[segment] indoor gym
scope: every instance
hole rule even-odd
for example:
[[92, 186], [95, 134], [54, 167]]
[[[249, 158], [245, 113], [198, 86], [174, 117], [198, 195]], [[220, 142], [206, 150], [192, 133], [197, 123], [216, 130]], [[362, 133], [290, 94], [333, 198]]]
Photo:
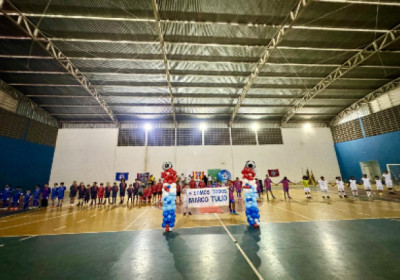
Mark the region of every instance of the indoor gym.
[[[290, 0], [286, 1], [130, 0], [0, 0], [0, 279], [375, 279], [400, 279], [400, 238], [400, 0]], [[208, 190], [225, 190], [230, 200], [215, 206], [204, 200], [201, 207], [190, 206], [190, 196], [203, 190]], [[106, 197], [100, 205], [100, 188], [93, 182], [117, 184], [118, 193], [114, 205]], [[124, 193], [129, 184], [140, 185], [136, 203], [122, 202], [121, 183]], [[182, 197], [175, 200], [175, 181], [168, 181], [173, 169], [177, 174]], [[78, 191], [70, 203], [73, 181], [83, 182], [83, 198]], [[162, 196], [152, 187], [160, 185]], [[258, 200], [249, 207], [254, 196]]]

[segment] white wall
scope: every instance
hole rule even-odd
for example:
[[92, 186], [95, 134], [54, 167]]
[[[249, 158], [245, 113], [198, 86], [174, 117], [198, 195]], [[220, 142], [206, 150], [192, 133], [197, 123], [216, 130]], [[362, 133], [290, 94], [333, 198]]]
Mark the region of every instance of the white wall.
[[340, 174], [330, 128], [287, 128], [282, 130], [284, 145], [236, 146], [190, 146], [168, 147], [117, 147], [118, 129], [60, 129], [58, 136], [51, 175], [51, 183], [63, 181], [68, 185], [74, 180], [89, 182], [95, 181], [100, 182], [114, 181], [116, 172], [129, 172], [131, 176], [139, 172], [149, 171], [159, 178], [161, 170], [161, 164], [166, 161], [172, 161], [177, 172], [187, 174], [193, 171], [205, 171], [216, 168], [227, 169], [235, 176], [239, 176], [246, 160], [254, 160], [257, 165], [257, 174], [261, 177], [265, 176], [267, 169], [279, 169], [282, 176], [287, 176], [294, 181], [299, 181], [308, 167], [313, 171], [315, 176], [323, 175], [331, 181]]

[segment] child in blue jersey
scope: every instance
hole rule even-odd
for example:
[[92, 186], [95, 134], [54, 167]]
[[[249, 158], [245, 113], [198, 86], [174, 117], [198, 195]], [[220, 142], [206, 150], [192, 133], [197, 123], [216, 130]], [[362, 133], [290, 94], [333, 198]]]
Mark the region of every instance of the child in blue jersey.
[[116, 182], [114, 182], [112, 189], [112, 203], [110, 204], [116, 204], [116, 199], [118, 192], [118, 187]]
[[24, 201], [23, 210], [27, 210], [29, 206], [30, 200], [30, 199], [32, 195], [30, 190], [27, 190], [26, 194], [24, 196]]
[[52, 189], [51, 188], [51, 192], [52, 208], [56, 207], [55, 206], [55, 200], [57, 199], [58, 195], [58, 183], [54, 183], [54, 185]]
[[58, 202], [57, 207], [62, 207], [64, 196], [64, 195], [66, 188], [64, 185], [64, 182], [61, 182], [59, 187], [58, 188]]
[[20, 186], [18, 186], [17, 189], [12, 192], [12, 206], [11, 210], [15, 210], [14, 211], [18, 210], [19, 206], [19, 204], [20, 198], [22, 194], [22, 190]]
[[39, 201], [40, 191], [40, 187], [41, 186], [37, 185], [33, 194], [33, 205], [31, 206], [35, 207], [39, 207]]
[[9, 206], [9, 202], [11, 193], [11, 189], [9, 185], [6, 185], [4, 191], [3, 190], [3, 195], [2, 197], [3, 203], [2, 207], [4, 208], [8, 208]]

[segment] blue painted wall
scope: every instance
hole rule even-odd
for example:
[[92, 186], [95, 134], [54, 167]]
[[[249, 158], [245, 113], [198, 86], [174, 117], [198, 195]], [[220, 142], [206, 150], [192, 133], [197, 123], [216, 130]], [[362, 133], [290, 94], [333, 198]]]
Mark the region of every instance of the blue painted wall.
[[335, 143], [335, 148], [342, 177], [347, 181], [350, 176], [354, 176], [358, 179], [361, 178], [362, 174], [360, 166], [360, 162], [374, 160], [378, 161], [381, 171], [386, 170], [386, 164], [391, 163], [400, 163], [400, 131], [388, 133], [340, 143]]
[[3, 188], [5, 184], [11, 184], [12, 187], [21, 186], [25, 189], [28, 188], [34, 189], [35, 184], [43, 184], [49, 181], [54, 152], [55, 147], [28, 142], [24, 140], [5, 137], [0, 137], [0, 187]]

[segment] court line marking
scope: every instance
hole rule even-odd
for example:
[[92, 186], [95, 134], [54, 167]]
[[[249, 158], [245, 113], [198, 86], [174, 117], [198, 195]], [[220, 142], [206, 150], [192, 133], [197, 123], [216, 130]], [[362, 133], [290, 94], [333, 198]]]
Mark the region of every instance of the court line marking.
[[299, 216], [311, 221], [315, 221], [314, 220], [310, 218], [295, 212], [290, 210], [288, 210], [284, 208], [278, 206], [272, 205], [274, 207], [280, 209], [284, 211], [286, 211]]
[[91, 218], [96, 216], [96, 214], [95, 214], [91, 216], [89, 217]]
[[87, 220], [85, 219], [83, 219], [76, 222], [77, 223], [81, 223]]
[[66, 228], [66, 226], [64, 226], [60, 227], [53, 230], [55, 231]]
[[131, 227], [137, 220], [151, 209], [152, 208], [148, 208], [140, 214], [129, 224], [127, 224], [129, 225], [125, 227], [124, 231], [127, 231], [129, 227]]
[[1, 230], [17, 227], [21, 226], [28, 225], [40, 222], [47, 221], [53, 219], [59, 218], [60, 217], [69, 215], [73, 214], [78, 211], [73, 211], [75, 212], [68, 213], [61, 215], [49, 218], [36, 221], [29, 222], [16, 225], [5, 227], [0, 228], [0, 230]]
[[0, 247], [4, 247], [4, 244], [0, 244]]
[[263, 278], [259, 272], [251, 261], [241, 247], [238, 242], [232, 235], [229, 230], [225, 225], [223, 222], [216, 213], [214, 213], [221, 225], [227, 233], [228, 235], [236, 246], [247, 262], [254, 272], [258, 278], [258, 279], [263, 280]]
[[19, 241], [22, 241], [30, 239], [36, 236], [33, 235], [31, 236], [29, 236], [19, 239]]
[[[290, 221], [266, 222], [260, 222], [260, 225], [267, 224], [276, 224], [295, 223], [299, 223], [322, 222], [331, 222], [352, 221], [375, 220], [389, 220], [400, 221], [395, 219], [400, 219], [400, 215], [399, 217], [383, 217], [361, 218], [353, 218], [337, 220], [332, 220], [328, 219], [322, 220], [316, 220], [310, 221], [306, 220]], [[124, 232], [120, 230], [115, 230], [113, 231], [95, 231], [73, 232], [69, 232], [57, 234], [57, 233], [33, 234], [27, 234], [23, 236], [39, 237], [44, 236], [52, 236], [67, 235], [90, 234], [113, 233]], [[208, 226], [184, 227], [180, 227], [175, 229], [188, 229], [205, 228], [209, 228], [222, 227], [219, 225], [210, 225]], [[127, 230], [126, 232], [146, 231], [157, 230], [163, 230], [159, 228], [144, 228], [142, 229]], [[0, 235], [0, 238], [10, 238], [21, 237], [21, 235]], [[232, 226], [230, 227], [248, 225], [248, 223], [241, 223], [239, 224], [232, 224], [228, 226]]]

